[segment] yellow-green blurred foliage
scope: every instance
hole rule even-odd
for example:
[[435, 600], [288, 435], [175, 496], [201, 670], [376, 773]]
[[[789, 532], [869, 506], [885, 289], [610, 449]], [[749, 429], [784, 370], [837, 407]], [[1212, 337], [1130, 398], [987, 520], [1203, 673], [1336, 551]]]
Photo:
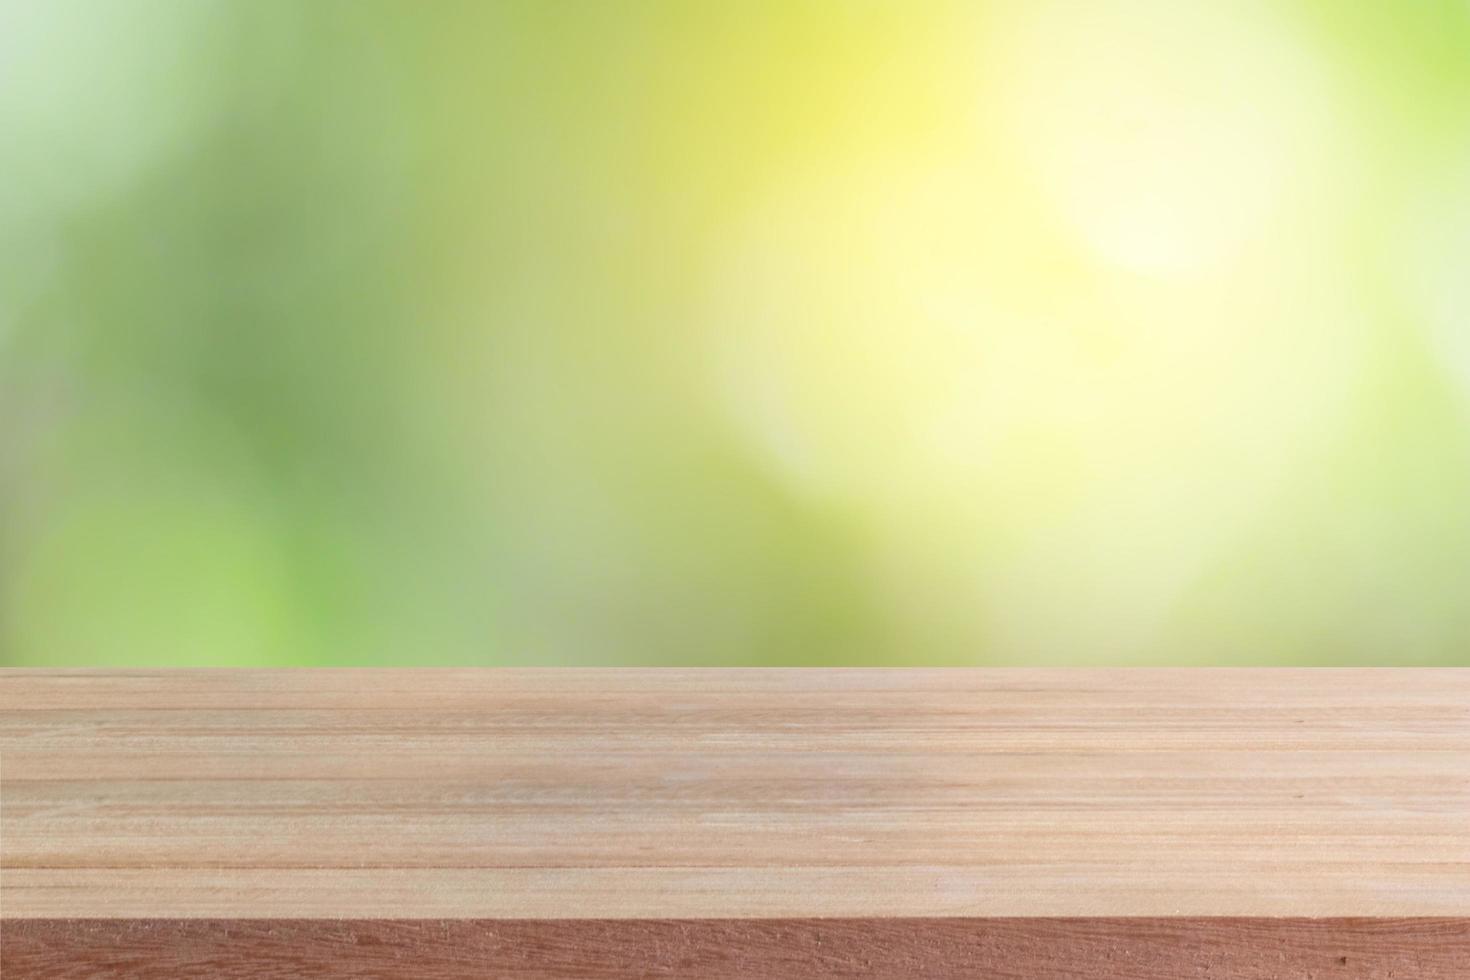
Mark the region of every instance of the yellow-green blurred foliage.
[[1309, 0], [1050, 2], [402, 0], [6, 0], [0, 3], [0, 661], [10, 664], [657, 663], [1470, 663], [1470, 3]]

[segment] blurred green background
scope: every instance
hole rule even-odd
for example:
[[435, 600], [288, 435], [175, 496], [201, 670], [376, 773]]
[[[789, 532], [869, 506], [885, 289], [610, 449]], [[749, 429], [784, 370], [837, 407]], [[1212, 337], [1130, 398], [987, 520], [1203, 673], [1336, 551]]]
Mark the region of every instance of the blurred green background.
[[0, 662], [13, 665], [490, 664], [1470, 664], [1470, 2], [1181, 2], [443, 2], [335, 0], [0, 0]]

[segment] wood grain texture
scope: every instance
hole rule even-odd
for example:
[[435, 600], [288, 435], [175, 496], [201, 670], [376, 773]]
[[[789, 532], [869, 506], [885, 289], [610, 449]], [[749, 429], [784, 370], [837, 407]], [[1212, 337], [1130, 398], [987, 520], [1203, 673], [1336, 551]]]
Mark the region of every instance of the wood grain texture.
[[47, 934], [17, 920], [46, 918], [753, 919], [944, 917], [1470, 917], [1470, 670], [795, 670], [336, 670], [332, 671], [6, 672], [0, 675], [0, 906], [7, 952]]
[[1470, 920], [1084, 919], [634, 920], [174, 920], [26, 920], [10, 923], [0, 950], [0, 970], [8, 977], [86, 980], [99, 976], [124, 976], [141, 980], [202, 976], [259, 980], [286, 978], [375, 977], [423, 980], [625, 978], [674, 977], [707, 980], [909, 980], [922, 977], [931, 980], [1258, 980], [1462, 980], [1470, 975]]

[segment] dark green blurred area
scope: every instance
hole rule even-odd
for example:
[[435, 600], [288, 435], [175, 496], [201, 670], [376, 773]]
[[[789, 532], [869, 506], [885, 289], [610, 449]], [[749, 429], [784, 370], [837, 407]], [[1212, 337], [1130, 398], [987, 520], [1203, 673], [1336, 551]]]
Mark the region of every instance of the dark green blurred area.
[[[1470, 663], [1470, 179], [1470, 7], [1291, 4], [1206, 17], [1166, 69], [1220, 99], [1182, 110], [1119, 84], [1123, 133], [1157, 119], [1165, 151], [1204, 133], [1266, 133], [1279, 153], [1167, 164], [1244, 196], [1260, 227], [1206, 209], [1189, 225], [1087, 224], [1129, 186], [1067, 143], [1070, 82], [1039, 70], [1015, 105], [999, 51], [1031, 29], [1024, 5], [411, 3], [244, 0], [9, 0], [0, 14], [0, 662], [11, 665], [489, 664]], [[1236, 105], [1234, 75], [1189, 67], [1195, 57], [1300, 83], [1297, 101]], [[1081, 112], [1074, 130], [1109, 158], [1155, 166]], [[1139, 268], [1160, 237], [1199, 266]], [[1086, 68], [1104, 80], [1132, 71], [1127, 50]], [[1164, 4], [1130, 3], [1116, 16], [1151, 19]]]

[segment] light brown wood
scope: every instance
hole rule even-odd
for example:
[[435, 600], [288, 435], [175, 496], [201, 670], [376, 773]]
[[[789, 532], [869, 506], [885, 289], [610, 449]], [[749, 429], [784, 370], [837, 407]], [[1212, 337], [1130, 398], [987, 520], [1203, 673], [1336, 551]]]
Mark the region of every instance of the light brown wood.
[[695, 918], [1117, 916], [1470, 916], [1470, 671], [1458, 670], [711, 670], [0, 672], [0, 917], [137, 918]]

